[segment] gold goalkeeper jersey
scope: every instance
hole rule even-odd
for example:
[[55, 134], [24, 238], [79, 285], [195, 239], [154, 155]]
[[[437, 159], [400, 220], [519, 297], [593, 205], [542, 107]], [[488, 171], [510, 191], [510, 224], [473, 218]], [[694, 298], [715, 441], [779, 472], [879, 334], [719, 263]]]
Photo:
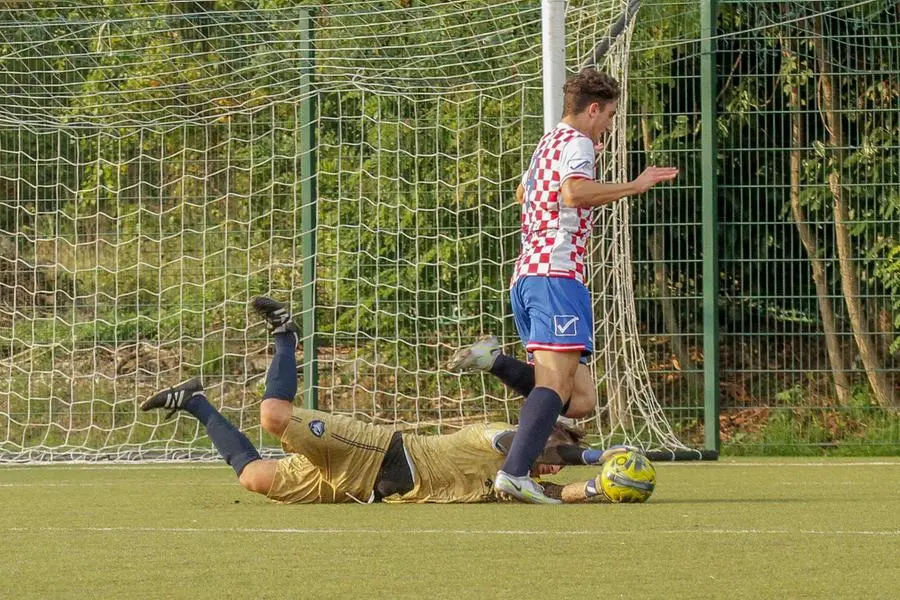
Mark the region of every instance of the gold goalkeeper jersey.
[[494, 501], [493, 480], [504, 461], [504, 455], [496, 445], [498, 436], [512, 428], [506, 423], [493, 423], [467, 426], [455, 434], [432, 436], [404, 434], [403, 439], [405, 450], [413, 468], [414, 489], [402, 495], [395, 495], [384, 498], [383, 502], [406, 503], [465, 503]]

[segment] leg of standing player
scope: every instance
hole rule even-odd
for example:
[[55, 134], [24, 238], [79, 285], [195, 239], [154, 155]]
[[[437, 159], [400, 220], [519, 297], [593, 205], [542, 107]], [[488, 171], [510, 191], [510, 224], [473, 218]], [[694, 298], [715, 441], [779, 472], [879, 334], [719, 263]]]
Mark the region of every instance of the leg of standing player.
[[[447, 365], [448, 370], [457, 372], [471, 369], [489, 372], [510, 388], [527, 398], [535, 386], [535, 366], [501, 352], [497, 338], [493, 336], [487, 336], [478, 340], [472, 345], [462, 348], [453, 355]], [[584, 364], [579, 364], [574, 377], [574, 384], [568, 407], [563, 416], [574, 418], [588, 417], [595, 409], [597, 402], [596, 387], [589, 368]]]
[[521, 409], [518, 429], [503, 467], [497, 475], [496, 484], [498, 490], [531, 502], [550, 502], [536, 483], [527, 476], [532, 465], [543, 450], [557, 417], [569, 408], [567, 404], [571, 398], [582, 354], [592, 352], [591, 334], [593, 326], [589, 294], [583, 283], [569, 279], [544, 277], [524, 277], [515, 282], [511, 292], [513, 309], [517, 327], [527, 350], [533, 353], [534, 361], [535, 384]]
[[575, 374], [579, 366], [580, 351], [555, 351], [539, 350], [534, 352], [535, 370], [535, 386], [523, 404], [520, 414], [520, 424], [503, 471], [509, 475], [519, 477], [527, 474], [532, 464], [543, 448], [557, 417], [564, 412], [572, 394]]

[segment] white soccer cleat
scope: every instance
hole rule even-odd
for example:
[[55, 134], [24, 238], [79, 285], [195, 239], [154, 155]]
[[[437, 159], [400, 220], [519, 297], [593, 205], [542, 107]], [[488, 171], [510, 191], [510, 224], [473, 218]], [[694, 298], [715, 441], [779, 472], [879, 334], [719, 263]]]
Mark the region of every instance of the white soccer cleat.
[[512, 497], [524, 503], [539, 504], [561, 504], [561, 500], [549, 497], [545, 495], [543, 487], [527, 475], [519, 477], [512, 476], [501, 470], [497, 474], [494, 483], [494, 490], [499, 494]]
[[479, 339], [471, 345], [460, 349], [451, 357], [447, 364], [447, 370], [458, 372], [475, 369], [485, 371], [489, 371], [501, 349], [498, 340], [494, 335], [486, 335]]

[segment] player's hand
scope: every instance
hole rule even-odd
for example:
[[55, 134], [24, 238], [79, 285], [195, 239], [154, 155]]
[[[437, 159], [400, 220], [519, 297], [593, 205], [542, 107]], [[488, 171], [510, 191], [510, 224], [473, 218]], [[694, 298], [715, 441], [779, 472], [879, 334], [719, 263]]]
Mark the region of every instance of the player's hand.
[[676, 167], [660, 167], [650, 166], [645, 169], [632, 183], [635, 189], [639, 193], [644, 193], [657, 184], [662, 182], [674, 180], [680, 172]]

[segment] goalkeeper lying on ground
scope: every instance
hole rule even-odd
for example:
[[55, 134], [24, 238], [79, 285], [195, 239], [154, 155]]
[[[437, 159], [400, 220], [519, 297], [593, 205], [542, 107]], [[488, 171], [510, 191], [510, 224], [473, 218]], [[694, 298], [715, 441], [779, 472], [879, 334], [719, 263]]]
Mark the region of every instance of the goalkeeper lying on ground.
[[[141, 410], [164, 409], [187, 411], [203, 423], [212, 442], [228, 464], [233, 467], [243, 487], [282, 503], [330, 503], [382, 501], [404, 503], [468, 503], [494, 501], [493, 478], [502, 464], [515, 432], [510, 424], [469, 425], [455, 434], [427, 436], [395, 432], [391, 429], [291, 405], [297, 393], [296, 362], [297, 329], [283, 304], [267, 298], [256, 298], [253, 306], [273, 328], [276, 350], [267, 375], [265, 395], [261, 408], [261, 425], [280, 439], [288, 457], [264, 461], [248, 438], [218, 412], [205, 398], [201, 382], [196, 378], [150, 397], [141, 406]], [[580, 446], [581, 435], [573, 429], [557, 425], [539, 461], [539, 474], [554, 473], [567, 464], [602, 464], [606, 458], [626, 448], [621, 446], [602, 451]], [[546, 494], [567, 502], [599, 501], [601, 497], [592, 480], [563, 486], [547, 483]]]

